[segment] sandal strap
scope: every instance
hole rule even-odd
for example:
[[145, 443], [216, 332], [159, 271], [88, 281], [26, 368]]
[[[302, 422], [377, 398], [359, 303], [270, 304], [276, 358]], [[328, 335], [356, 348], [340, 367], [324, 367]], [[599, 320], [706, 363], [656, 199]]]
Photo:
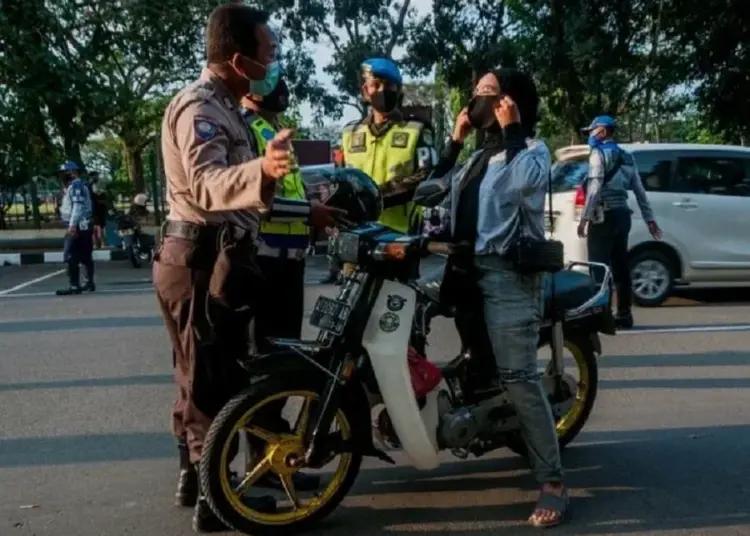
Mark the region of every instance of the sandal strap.
[[562, 495], [558, 495], [549, 491], [542, 491], [534, 508], [534, 511], [543, 510], [548, 510], [557, 512], [561, 518], [565, 515], [568, 506], [569, 500], [567, 489], [563, 489]]

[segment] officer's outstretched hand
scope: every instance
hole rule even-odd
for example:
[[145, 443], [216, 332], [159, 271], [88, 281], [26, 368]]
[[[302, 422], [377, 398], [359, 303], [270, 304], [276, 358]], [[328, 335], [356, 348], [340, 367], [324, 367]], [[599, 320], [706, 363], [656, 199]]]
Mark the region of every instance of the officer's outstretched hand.
[[346, 223], [346, 211], [338, 208], [330, 207], [316, 200], [310, 201], [310, 218], [309, 218], [311, 226], [319, 229], [323, 228], [336, 227], [342, 223]]
[[660, 240], [662, 237], [662, 232], [661, 230], [655, 221], [649, 221], [647, 224], [650, 233], [655, 240]]
[[588, 226], [588, 221], [582, 219], [579, 224], [577, 229], [577, 233], [580, 239], [581, 238], [585, 238], [587, 234]]
[[263, 173], [265, 177], [272, 181], [280, 180], [290, 172], [292, 163], [291, 146], [291, 141], [293, 134], [292, 129], [283, 129], [267, 144], [265, 154], [263, 157], [262, 166]]

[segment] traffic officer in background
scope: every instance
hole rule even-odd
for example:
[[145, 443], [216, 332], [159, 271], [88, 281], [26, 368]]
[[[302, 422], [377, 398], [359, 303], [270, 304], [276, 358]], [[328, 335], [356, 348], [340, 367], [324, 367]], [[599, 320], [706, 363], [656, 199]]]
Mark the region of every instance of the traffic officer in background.
[[[643, 218], [653, 238], [657, 240], [661, 238], [661, 231], [657, 224], [632, 155], [620, 148], [613, 138], [616, 127], [615, 118], [604, 115], [595, 118], [589, 126], [582, 130], [588, 135], [588, 143], [591, 148], [588, 174], [584, 184], [586, 199], [578, 229], [579, 238], [587, 237], [588, 261], [609, 265], [617, 288], [617, 313], [615, 318], [618, 328], [628, 329], [633, 326], [631, 303], [632, 286], [628, 254], [628, 238], [631, 227], [631, 210], [628, 204], [628, 190], [633, 191]], [[594, 269], [594, 274], [600, 281], [603, 276]]]
[[[169, 211], [162, 233], [162, 242], [155, 256], [153, 278], [156, 294], [173, 347], [175, 375], [179, 396], [173, 411], [173, 427], [180, 451], [180, 475], [176, 503], [194, 507], [193, 528], [200, 532], [228, 530], [211, 510], [201, 493], [195, 465], [200, 462], [204, 439], [213, 418], [231, 397], [248, 385], [248, 375], [238, 361], [247, 359], [252, 337], [250, 326], [253, 316], [262, 314], [262, 279], [256, 264], [255, 245], [261, 217], [276, 221], [303, 221], [320, 228], [337, 224], [331, 208], [298, 200], [274, 199], [275, 185], [292, 171], [291, 131], [283, 130], [266, 143], [265, 155], [254, 154], [248, 128], [241, 114], [240, 100], [248, 93], [266, 94], [275, 87], [279, 70], [276, 39], [267, 24], [269, 14], [241, 4], [225, 4], [213, 9], [206, 32], [207, 65], [199, 79], [176, 94], [165, 111], [161, 135]], [[258, 512], [275, 512], [276, 503], [272, 496], [245, 498], [246, 506]]]
[[[64, 189], [60, 211], [61, 219], [68, 225], [64, 240], [64, 246], [63, 259], [67, 266], [67, 273], [69, 281], [69, 287], [55, 292], [60, 296], [80, 294], [84, 291], [95, 291], [94, 276], [93, 247], [93, 207], [90, 190], [88, 186], [81, 177], [80, 168], [75, 162], [69, 161], [60, 167]], [[86, 273], [86, 283], [81, 288], [79, 264], [84, 266]]]
[[403, 98], [403, 78], [397, 66], [391, 59], [376, 58], [366, 60], [362, 65], [362, 77], [361, 94], [364, 101], [369, 104], [370, 110], [366, 118], [348, 124], [343, 131], [341, 147], [345, 166], [359, 169], [370, 175], [379, 186], [384, 197], [384, 208], [379, 223], [401, 232], [419, 232], [421, 228], [421, 212], [411, 200], [417, 184], [424, 179], [438, 160], [431, 126], [415, 118], [404, 118], [399, 109]]
[[[304, 305], [305, 258], [310, 242], [310, 227], [303, 221], [284, 222], [264, 221], [261, 225], [258, 240], [257, 262], [264, 277], [267, 295], [264, 299], [262, 313], [254, 318], [255, 334], [255, 343], [260, 353], [271, 349], [266, 339], [274, 338], [301, 339]], [[254, 150], [258, 154], [264, 154], [267, 145], [281, 129], [279, 119], [289, 106], [289, 90], [285, 81], [280, 78], [273, 91], [266, 95], [249, 94], [242, 99], [243, 115], [248, 125]], [[306, 194], [300, 170], [293, 151], [290, 147], [291, 160], [289, 173], [275, 184], [277, 196], [290, 200], [306, 201]], [[293, 475], [295, 488], [301, 491], [316, 489], [321, 481], [319, 477], [298, 472]], [[277, 477], [269, 473], [264, 477], [272, 487], [283, 489]], [[287, 400], [281, 400], [278, 409], [280, 413]], [[256, 450], [264, 448], [261, 443]]]

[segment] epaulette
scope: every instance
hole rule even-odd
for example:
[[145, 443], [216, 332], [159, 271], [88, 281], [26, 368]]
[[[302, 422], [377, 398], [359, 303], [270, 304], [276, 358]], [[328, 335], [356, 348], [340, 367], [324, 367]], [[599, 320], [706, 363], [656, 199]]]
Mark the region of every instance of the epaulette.
[[362, 125], [362, 121], [361, 119], [357, 119], [352, 121], [351, 121], [344, 126], [342, 130], [342, 132], [351, 132], [355, 130], [361, 123]]

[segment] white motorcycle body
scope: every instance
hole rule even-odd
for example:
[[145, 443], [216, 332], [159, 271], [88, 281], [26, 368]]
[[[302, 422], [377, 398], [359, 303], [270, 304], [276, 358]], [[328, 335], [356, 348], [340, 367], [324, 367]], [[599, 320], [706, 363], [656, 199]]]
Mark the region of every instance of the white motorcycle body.
[[410, 336], [416, 303], [416, 292], [408, 286], [392, 281], [384, 281], [368, 321], [363, 338], [363, 345], [367, 352], [389, 417], [403, 449], [415, 467], [422, 470], [434, 469], [440, 464], [437, 434], [439, 421], [438, 400], [440, 386], [429, 393], [424, 408], [420, 410], [412, 386], [407, 360]]

